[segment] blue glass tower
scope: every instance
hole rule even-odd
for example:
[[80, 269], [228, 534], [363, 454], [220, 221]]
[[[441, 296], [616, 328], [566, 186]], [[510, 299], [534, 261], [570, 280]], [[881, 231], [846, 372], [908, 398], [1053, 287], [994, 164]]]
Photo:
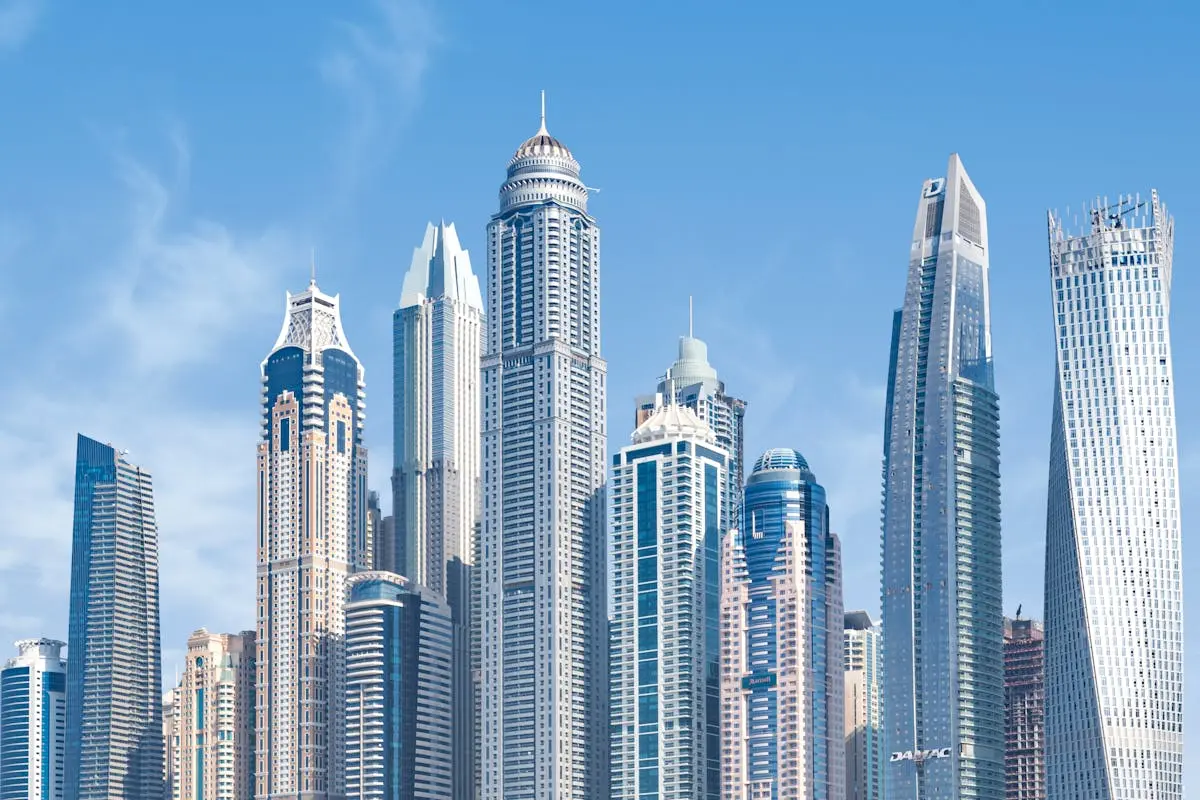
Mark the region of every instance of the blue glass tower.
[[48, 639], [30, 639], [17, 642], [20, 654], [9, 661], [0, 672], [0, 800], [62, 800], [64, 787], [65, 735], [65, 665], [60, 656], [64, 642]]
[[440, 595], [391, 572], [364, 572], [351, 577], [345, 610], [347, 662], [346, 703], [347, 726], [346, 785], [348, 800], [460, 800], [454, 790], [455, 766], [452, 721], [452, 662], [454, 627], [450, 606]]
[[904, 304], [894, 317], [885, 431], [881, 606], [884, 643], [885, 738], [889, 757], [885, 796], [891, 800], [923, 800], [929, 798], [1000, 800], [1005, 795], [998, 399], [993, 384], [988, 287], [987, 219], [985, 205], [956, 154], [951, 156], [946, 177], [924, 181], [912, 242]]
[[68, 647], [66, 787], [66, 800], [108, 800], [112, 798], [161, 798], [163, 793], [163, 756], [157, 536], [150, 474], [129, 462], [112, 447], [80, 435], [77, 448]]
[[816, 800], [845, 800], [843, 605], [839, 540], [830, 530], [825, 494], [803, 457], [796, 450], [775, 449], [758, 458], [743, 493], [742, 529], [726, 533], [722, 555], [722, 698], [724, 726], [723, 793], [724, 800], [751, 800], [801, 797]]

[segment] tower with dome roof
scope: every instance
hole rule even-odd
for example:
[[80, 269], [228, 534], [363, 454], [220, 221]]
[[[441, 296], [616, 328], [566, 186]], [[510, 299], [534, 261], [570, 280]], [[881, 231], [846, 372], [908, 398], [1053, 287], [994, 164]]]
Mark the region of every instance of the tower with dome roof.
[[599, 228], [587, 210], [588, 191], [580, 177], [580, 167], [570, 150], [547, 130], [544, 105], [540, 128], [512, 155], [499, 194], [499, 209], [487, 226], [487, 350], [482, 363], [483, 393], [482, 441], [483, 515], [480, 539], [481, 665], [481, 787], [483, 800], [597, 800], [608, 797], [608, 718], [606, 533], [604, 493], [606, 465], [606, 365], [600, 353]]

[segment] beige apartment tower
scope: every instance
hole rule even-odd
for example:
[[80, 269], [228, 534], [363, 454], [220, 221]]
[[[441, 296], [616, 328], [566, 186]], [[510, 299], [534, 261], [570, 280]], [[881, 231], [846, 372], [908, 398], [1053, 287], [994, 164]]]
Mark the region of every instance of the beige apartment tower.
[[173, 730], [169, 740], [174, 746], [174, 772], [170, 795], [177, 800], [250, 800], [254, 795], [253, 755], [254, 733], [255, 632], [248, 631], [237, 634], [215, 634], [201, 628], [189, 637], [186, 660], [174, 697]]

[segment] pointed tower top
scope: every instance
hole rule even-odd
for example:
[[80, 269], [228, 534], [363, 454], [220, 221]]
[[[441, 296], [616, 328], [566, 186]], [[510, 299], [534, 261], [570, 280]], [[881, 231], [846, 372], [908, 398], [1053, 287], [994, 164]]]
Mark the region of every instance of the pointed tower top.
[[541, 90], [541, 104], [540, 125], [538, 135], [548, 135], [546, 124], [545, 90]]
[[315, 246], [311, 249], [310, 267], [311, 271], [310, 276], [310, 286], [316, 286], [316, 263]]

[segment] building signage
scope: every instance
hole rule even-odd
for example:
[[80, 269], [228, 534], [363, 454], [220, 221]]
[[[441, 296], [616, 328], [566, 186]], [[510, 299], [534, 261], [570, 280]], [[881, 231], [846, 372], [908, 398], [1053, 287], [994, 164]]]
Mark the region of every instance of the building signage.
[[742, 683], [743, 689], [752, 690], [756, 688], [764, 687], [773, 688], [776, 684], [776, 673], [759, 673], [743, 677]]
[[911, 751], [893, 752], [890, 757], [890, 762], [911, 761], [920, 763], [928, 759], [937, 758], [949, 758], [951, 755], [951, 748], [930, 749]]

